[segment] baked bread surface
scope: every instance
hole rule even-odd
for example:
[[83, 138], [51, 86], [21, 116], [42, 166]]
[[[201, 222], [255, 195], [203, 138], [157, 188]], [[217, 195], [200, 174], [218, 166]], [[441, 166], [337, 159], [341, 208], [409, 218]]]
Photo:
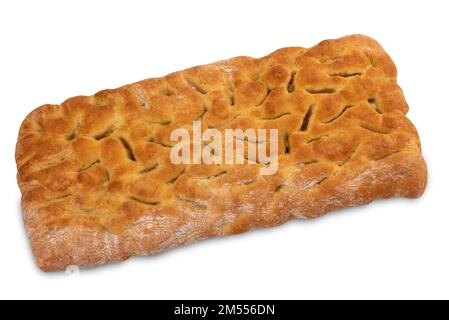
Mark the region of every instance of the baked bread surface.
[[[92, 96], [73, 97], [60, 105], [45, 105], [32, 112], [24, 121], [20, 130], [16, 152], [18, 175], [25, 224], [38, 265], [45, 271], [62, 270], [69, 266], [89, 267], [123, 260], [135, 255], [153, 255], [177, 246], [212, 237], [239, 233], [256, 228], [276, 226], [297, 218], [315, 218], [335, 209], [366, 204], [377, 198], [403, 197], [416, 198], [422, 194], [426, 185], [427, 173], [418, 135], [413, 125], [406, 117], [408, 106], [396, 81], [396, 66], [377, 42], [367, 37], [359, 35], [324, 41], [309, 49], [298, 47], [284, 48], [262, 58], [239, 57], [174, 73], [164, 77], [145, 80], [113, 90], [102, 91]], [[170, 151], [175, 142], [170, 141], [170, 133], [177, 128], [191, 128], [194, 120], [202, 120], [203, 129], [211, 128], [224, 129], [279, 128], [279, 171], [273, 176], [260, 176], [260, 164], [230, 165], [174, 165], [170, 160]]]

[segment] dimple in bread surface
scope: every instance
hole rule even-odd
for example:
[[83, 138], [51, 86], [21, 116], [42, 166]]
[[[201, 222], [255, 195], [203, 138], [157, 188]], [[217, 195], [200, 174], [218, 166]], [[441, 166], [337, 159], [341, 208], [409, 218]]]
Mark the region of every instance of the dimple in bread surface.
[[[262, 58], [239, 57], [174, 73], [164, 77], [149, 79], [113, 90], [102, 91], [93, 96], [74, 97], [59, 105], [45, 105], [33, 111], [22, 123], [17, 144], [16, 157], [25, 224], [39, 268], [48, 271], [62, 270], [71, 265], [89, 267], [123, 260], [136, 255], [153, 255], [177, 246], [208, 238], [244, 232], [251, 229], [276, 226], [297, 218], [314, 218], [339, 208], [366, 204], [375, 199], [395, 197], [417, 198], [424, 192], [428, 176], [418, 135], [413, 125], [406, 117], [408, 106], [396, 79], [396, 66], [376, 41], [365, 36], [357, 35], [322, 42], [309, 49], [298, 47], [284, 48]], [[200, 118], [204, 129], [243, 129], [274, 128], [279, 130], [279, 171], [273, 176], [260, 176], [258, 164], [234, 165], [174, 165], [170, 160], [170, 133], [177, 128], [190, 128]]]

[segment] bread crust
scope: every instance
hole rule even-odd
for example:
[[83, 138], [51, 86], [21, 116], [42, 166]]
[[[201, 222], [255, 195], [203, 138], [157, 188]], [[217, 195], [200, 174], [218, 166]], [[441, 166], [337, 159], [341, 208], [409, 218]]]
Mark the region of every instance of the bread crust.
[[[59, 105], [45, 105], [33, 111], [21, 125], [16, 151], [16, 158], [25, 224], [38, 265], [44, 271], [62, 270], [69, 266], [90, 267], [123, 260], [136, 255], [153, 255], [177, 246], [208, 238], [240, 233], [251, 229], [281, 225], [291, 219], [318, 217], [335, 209], [366, 204], [376, 199], [396, 197], [417, 198], [425, 191], [427, 172], [417, 132], [406, 116], [408, 106], [396, 79], [396, 66], [376, 41], [365, 36], [356, 35], [333, 40], [326, 40], [309, 49], [298, 47], [284, 48], [262, 58], [239, 57], [174, 73], [162, 78], [149, 79], [113, 90], [102, 91], [93, 96], [74, 97]], [[260, 176], [259, 165], [175, 165], [170, 162], [170, 131], [180, 127], [188, 127], [199, 118], [207, 128], [275, 128], [280, 130], [279, 171], [273, 176]]]

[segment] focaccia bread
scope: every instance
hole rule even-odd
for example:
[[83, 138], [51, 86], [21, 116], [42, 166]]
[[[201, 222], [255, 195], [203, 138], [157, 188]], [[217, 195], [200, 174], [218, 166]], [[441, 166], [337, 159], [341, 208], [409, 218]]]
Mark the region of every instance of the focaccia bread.
[[[136, 255], [153, 255], [177, 246], [208, 238], [244, 232], [251, 229], [276, 226], [292, 219], [317, 217], [336, 209], [367, 204], [375, 199], [395, 197], [417, 198], [422, 194], [426, 186], [427, 172], [416, 130], [406, 116], [408, 106], [396, 81], [396, 66], [377, 42], [365, 36], [350, 36], [339, 39], [324, 41], [310, 49], [295, 47], [281, 49], [263, 58], [239, 57], [174, 73], [164, 77], [145, 80], [113, 90], [102, 91], [93, 96], [74, 97], [59, 105], [45, 105], [32, 112], [23, 122], [18, 139], [16, 158], [25, 224], [39, 268], [47, 271], [62, 270], [69, 266], [89, 267], [123, 260]], [[225, 129], [274, 128], [279, 130], [279, 171], [273, 175], [260, 175], [260, 164], [228, 165], [185, 164], [175, 165], [170, 160], [170, 152], [175, 142], [170, 140], [170, 133], [177, 128], [190, 128], [194, 120], [201, 120], [203, 128]]]

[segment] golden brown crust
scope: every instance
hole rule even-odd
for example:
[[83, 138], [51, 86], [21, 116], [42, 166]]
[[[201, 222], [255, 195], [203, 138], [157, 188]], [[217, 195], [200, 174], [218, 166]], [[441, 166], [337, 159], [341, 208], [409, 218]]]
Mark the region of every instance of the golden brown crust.
[[[291, 219], [317, 217], [335, 209], [365, 204], [377, 198], [403, 197], [418, 198], [425, 189], [427, 177], [426, 165], [422, 158], [418, 135], [413, 125], [405, 116], [408, 106], [396, 81], [396, 66], [377, 42], [365, 36], [350, 36], [335, 40], [327, 40], [310, 49], [296, 47], [281, 49], [261, 59], [240, 57], [171, 74], [163, 78], [149, 79], [117, 89], [102, 91], [93, 96], [72, 98], [59, 105], [46, 105], [35, 110], [23, 121], [18, 140], [16, 157], [25, 223], [38, 264], [45, 271], [61, 270], [70, 265], [87, 267], [123, 260], [134, 255], [152, 255], [179, 245], [211, 237], [239, 233], [255, 228], [279, 225]], [[201, 119], [205, 128], [276, 128], [280, 130], [279, 172], [272, 176], [260, 176], [258, 165], [175, 165], [170, 162], [170, 131], [180, 127], [190, 128], [196, 119]]]

